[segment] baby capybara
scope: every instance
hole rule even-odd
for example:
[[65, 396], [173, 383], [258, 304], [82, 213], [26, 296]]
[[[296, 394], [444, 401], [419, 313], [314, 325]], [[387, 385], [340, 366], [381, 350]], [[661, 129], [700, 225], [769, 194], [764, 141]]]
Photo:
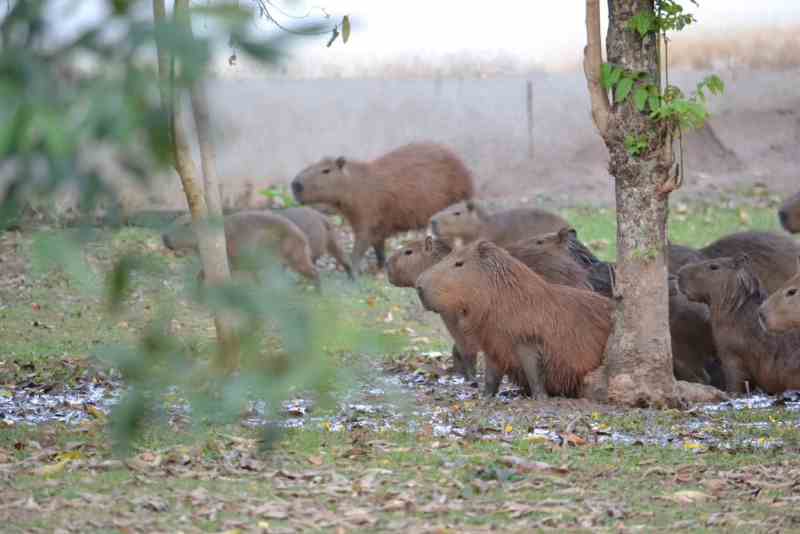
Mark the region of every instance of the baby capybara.
[[759, 312], [762, 324], [770, 332], [779, 333], [797, 329], [800, 333], [800, 262], [797, 274], [768, 298], [762, 305]]
[[785, 201], [778, 213], [779, 219], [781, 224], [786, 231], [792, 233], [800, 233], [800, 194], [799, 192]]
[[[440, 261], [451, 252], [451, 247], [442, 240], [428, 237], [407, 244], [390, 256], [387, 262], [387, 274], [389, 282], [398, 287], [414, 287], [417, 279], [425, 271]], [[509, 245], [506, 250], [514, 257], [539, 274], [548, 282], [586, 289], [591, 289], [587, 277], [587, 271], [570, 257], [566, 257], [546, 251], [534, 250], [523, 242]], [[457, 326], [457, 317], [452, 317], [442, 314], [442, 319], [455, 343], [452, 353], [455, 370], [470, 380], [474, 375], [478, 350], [468, 350], [466, 341]]]
[[[224, 217], [224, 228], [226, 237], [228, 258], [233, 272], [251, 272], [255, 266], [247, 264], [256, 256], [265, 252], [274, 253], [286, 266], [310, 280], [319, 288], [320, 282], [318, 273], [311, 259], [311, 252], [308, 240], [303, 232], [293, 223], [287, 219], [274, 213], [265, 211], [242, 211]], [[191, 220], [187, 217], [176, 222], [162, 237], [164, 245], [171, 250], [186, 250], [197, 251], [197, 239]]]
[[676, 379], [706, 384], [711, 384], [720, 389], [724, 389], [724, 382], [719, 371], [708, 306], [700, 303], [689, 301], [679, 289], [677, 277], [669, 276], [669, 315], [674, 374]]
[[306, 207], [293, 207], [275, 211], [276, 214], [281, 215], [293, 222], [306, 236], [309, 242], [312, 262], [316, 262], [318, 258], [327, 253], [332, 256], [352, 279], [353, 275], [349, 262], [345, 257], [342, 249], [337, 239], [335, 230], [331, 222], [325, 215], [314, 209]]
[[577, 238], [577, 233], [573, 228], [563, 227], [559, 231], [542, 234], [520, 242], [525, 244], [530, 250], [543, 251], [572, 258], [586, 269], [588, 273], [588, 279], [591, 289], [607, 297], [612, 297], [612, 284], [611, 279], [614, 268], [612, 264], [601, 261]]
[[768, 293], [774, 292], [794, 275], [797, 257], [800, 252], [800, 246], [790, 237], [784, 234], [764, 231], [745, 231], [735, 233], [721, 238], [707, 246], [695, 251], [689, 248], [678, 245], [670, 245], [669, 270], [674, 274], [685, 264], [694, 263], [704, 260], [725, 257], [733, 257], [740, 253], [746, 253], [751, 259], [751, 268]]
[[554, 232], [569, 225], [563, 218], [555, 214], [536, 208], [521, 208], [493, 213], [489, 213], [482, 207], [473, 201], [467, 201], [452, 205], [432, 216], [430, 225], [433, 233], [438, 237], [447, 241], [456, 247], [478, 240], [489, 240], [501, 247], [511, 243], [549, 232]]
[[425, 228], [431, 216], [447, 206], [472, 197], [474, 189], [472, 175], [462, 161], [450, 150], [440, 145], [431, 143], [416, 143], [403, 146], [369, 162], [350, 160], [343, 157], [323, 159], [300, 172], [293, 180], [291, 186], [295, 198], [302, 204], [328, 204], [340, 211], [353, 229], [355, 240], [350, 265], [355, 274], [359, 274], [362, 257], [370, 246], [374, 247], [379, 267], [383, 269], [385, 257], [384, 240], [398, 233]]
[[480, 347], [486, 355], [485, 395], [495, 395], [504, 374], [525, 375], [533, 398], [549, 395], [575, 396], [579, 394], [584, 376], [600, 365], [612, 324], [612, 305], [610, 300], [590, 291], [549, 283], [502, 248], [490, 242], [481, 240], [455, 251], [421, 275], [417, 281], [417, 289], [424, 306], [433, 311], [457, 316], [461, 332]]
[[751, 389], [758, 387], [770, 394], [780, 393], [787, 389], [800, 389], [800, 333], [772, 334], [765, 331], [759, 323], [758, 309], [766, 299], [766, 295], [747, 254], [741, 253], [732, 258], [718, 258], [687, 265], [681, 268], [678, 274], [679, 287], [689, 300], [709, 305], [713, 337], [728, 391], [740, 393], [746, 391], [746, 382]]

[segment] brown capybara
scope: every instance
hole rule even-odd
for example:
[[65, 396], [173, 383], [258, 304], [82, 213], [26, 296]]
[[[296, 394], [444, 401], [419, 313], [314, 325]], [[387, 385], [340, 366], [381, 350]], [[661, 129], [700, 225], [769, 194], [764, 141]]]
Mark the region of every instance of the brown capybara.
[[[277, 214], [265, 211], [242, 211], [224, 217], [224, 228], [226, 237], [228, 258], [233, 272], [242, 272], [253, 271], [247, 262], [260, 253], [271, 252], [277, 255], [286, 266], [310, 280], [319, 288], [320, 282], [318, 273], [311, 259], [311, 251], [307, 237], [293, 222]], [[188, 250], [197, 251], [197, 238], [190, 219], [186, 217], [176, 222], [173, 227], [162, 235], [163, 245], [172, 250]]]
[[766, 295], [746, 253], [741, 253], [732, 258], [718, 258], [687, 265], [681, 268], [678, 274], [679, 287], [689, 300], [709, 305], [713, 337], [728, 391], [740, 393], [746, 391], [748, 383], [750, 389], [759, 388], [770, 394], [780, 393], [787, 389], [800, 389], [800, 332], [781, 334], [767, 333], [759, 323], [759, 308], [766, 299]]
[[491, 241], [502, 247], [508, 244], [549, 232], [553, 232], [569, 225], [562, 217], [538, 208], [520, 208], [492, 213], [488, 213], [485, 209], [471, 200], [449, 206], [431, 217], [430, 226], [433, 234], [456, 247], [478, 240]]
[[521, 241], [531, 250], [546, 251], [552, 254], [571, 258], [588, 271], [588, 279], [591, 289], [607, 297], [612, 297], [612, 286], [611, 279], [614, 267], [612, 264], [601, 261], [577, 238], [577, 233], [573, 228], [564, 227], [556, 232], [549, 232]]
[[336, 237], [336, 231], [328, 218], [317, 210], [307, 207], [292, 207], [272, 212], [291, 220], [306, 236], [310, 246], [312, 262], [316, 262], [318, 258], [327, 253], [332, 256], [352, 280], [353, 276], [349, 261], [345, 257], [343, 251]]
[[677, 277], [669, 276], [669, 315], [674, 374], [676, 379], [712, 385], [720, 389], [724, 389], [716, 359], [716, 350], [713, 339], [708, 306], [700, 303], [690, 301], [679, 290]]
[[[442, 240], [427, 238], [406, 244], [387, 259], [387, 275], [390, 283], [399, 287], [414, 287], [417, 279], [425, 271], [440, 261], [451, 252], [450, 246]], [[587, 289], [591, 289], [587, 276], [587, 271], [569, 256], [565, 256], [546, 250], [538, 250], [524, 242], [510, 244], [506, 249], [511, 255], [539, 274], [546, 282]], [[470, 351], [465, 348], [466, 342], [457, 330], [457, 317], [453, 318], [442, 314], [442, 319], [455, 342], [452, 352], [455, 370], [469, 379], [474, 376], [477, 350]], [[523, 380], [522, 387], [527, 385]]]
[[800, 333], [800, 260], [797, 274], [769, 297], [761, 306], [759, 314], [762, 325], [769, 331], [775, 333], [780, 333], [797, 329]]
[[780, 223], [787, 232], [794, 233], [800, 233], [800, 193], [798, 193], [786, 200], [778, 212]]
[[692, 249], [678, 245], [670, 245], [670, 273], [677, 274], [678, 260], [694, 263], [704, 260], [725, 257], [734, 257], [740, 253], [745, 253], [750, 257], [751, 268], [761, 282], [763, 288], [769, 293], [774, 292], [795, 274], [797, 257], [800, 252], [800, 246], [792, 238], [785, 234], [763, 231], [745, 231], [728, 235], [692, 253]]
[[674, 244], [670, 242], [668, 245], [668, 273], [676, 275], [680, 268], [685, 265], [692, 263], [696, 263], [704, 260], [702, 253], [698, 250], [684, 245]]
[[502, 248], [490, 242], [482, 240], [455, 251], [421, 275], [417, 281], [417, 289], [424, 306], [433, 311], [457, 316], [460, 329], [464, 336], [483, 350], [486, 355], [485, 395], [495, 395], [504, 374], [524, 374], [534, 399], [549, 395], [577, 396], [581, 389], [583, 377], [600, 365], [612, 324], [612, 304], [610, 300], [591, 291], [549, 283]]
[[291, 187], [296, 200], [302, 204], [318, 203], [331, 205], [341, 212], [353, 229], [355, 239], [350, 266], [355, 274], [359, 274], [362, 257], [370, 246], [374, 247], [379, 267], [383, 269], [385, 258], [385, 239], [401, 232], [425, 228], [431, 216], [448, 205], [471, 198], [474, 190], [472, 175], [465, 165], [452, 151], [441, 145], [430, 143], [414, 143], [399, 148], [369, 162], [349, 160], [343, 157], [323, 159], [300, 172], [292, 182]]

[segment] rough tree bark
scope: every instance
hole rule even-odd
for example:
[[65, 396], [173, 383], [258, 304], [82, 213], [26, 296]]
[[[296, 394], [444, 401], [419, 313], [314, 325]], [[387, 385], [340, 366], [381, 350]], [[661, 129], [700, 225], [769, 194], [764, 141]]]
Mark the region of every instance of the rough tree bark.
[[[205, 277], [205, 283], [210, 285], [222, 283], [230, 277], [225, 236], [222, 226], [206, 224], [209, 218], [221, 221], [222, 211], [216, 172], [215, 154], [212, 143], [207, 98], [201, 81], [190, 89], [191, 99], [201, 156], [204, 188], [200, 189], [197, 168], [192, 158], [187, 126], [188, 118], [174, 86], [172, 58], [165, 48], [157, 43], [158, 62], [162, 104], [170, 114], [171, 136], [175, 167], [180, 177], [198, 239], [198, 250]], [[225, 372], [233, 372], [239, 368], [239, 344], [232, 319], [220, 311], [214, 318], [219, 348], [219, 357], [215, 363], [217, 368]], [[191, 31], [191, 22], [188, 11], [189, 0], [176, 0], [174, 6], [174, 17], [177, 24], [182, 24]], [[157, 23], [167, 20], [164, 0], [153, 0], [154, 17]]]
[[[666, 246], [666, 231], [669, 191], [673, 189], [673, 163], [670, 128], [649, 118], [648, 114], [638, 112], [630, 101], [610, 104], [607, 92], [600, 83], [602, 59], [598, 0], [586, 0], [587, 46], [585, 50], [584, 67], [591, 98], [593, 120], [610, 154], [609, 171], [615, 181], [618, 252], [615, 289], [617, 304], [614, 329], [607, 346], [605, 367], [606, 393], [608, 402], [632, 406], [672, 406], [678, 403], [680, 394], [673, 375], [668, 309]], [[626, 27], [630, 18], [641, 11], [653, 12], [655, 0], [608, 0], [609, 24], [606, 43], [608, 62], [633, 71], [648, 73], [652, 80], [658, 80], [659, 52], [656, 35], [642, 36]], [[650, 140], [650, 149], [638, 157], [628, 154], [624, 141], [627, 134], [647, 134]]]

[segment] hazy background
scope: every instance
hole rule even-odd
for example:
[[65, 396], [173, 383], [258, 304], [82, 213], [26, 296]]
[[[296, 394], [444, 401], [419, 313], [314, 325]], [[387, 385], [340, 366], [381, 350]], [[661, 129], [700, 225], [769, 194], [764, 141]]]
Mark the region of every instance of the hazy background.
[[[222, 45], [215, 63], [211, 91], [221, 176], [230, 197], [248, 180], [259, 186], [287, 182], [303, 167], [326, 155], [370, 159], [409, 141], [430, 140], [448, 144], [457, 151], [474, 171], [484, 196], [540, 197], [559, 204], [608, 203], [613, 199], [605, 149], [591, 124], [586, 84], [579, 66], [585, 41], [583, 0], [552, 2], [421, 0], [391, 2], [384, 0], [319, 0], [312, 2], [275, 2], [271, 13], [284, 25], [297, 24], [288, 14], [310, 13], [309, 20], [325, 22], [321, 6], [335, 20], [348, 13], [354, 24], [350, 43], [324, 47], [328, 37], [304, 38], [284, 64], [268, 70], [253, 67], [239, 55], [235, 66], [227, 64], [232, 50]], [[763, 182], [778, 194], [800, 189], [798, 173], [800, 132], [800, 31], [800, 4], [794, 1], [701, 0], [699, 9], [687, 0], [684, 7], [699, 20], [690, 30], [673, 34], [670, 49], [671, 80], [687, 90], [710, 71], [720, 75], [728, 87], [725, 95], [712, 101], [714, 116], [706, 130], [685, 136], [686, 194], [696, 195]], [[154, 197], [131, 195], [128, 201], [142, 207], [183, 204], [176, 176], [164, 176]], [[97, 14], [93, 0], [63, 0], [60, 30], [66, 34]], [[275, 30], [268, 20], [260, 20], [252, 30], [265, 33]], [[529, 133], [527, 83], [531, 88], [532, 128]], [[150, 2], [139, 7], [147, 17]], [[196, 21], [197, 31], [203, 31], [203, 21]]]

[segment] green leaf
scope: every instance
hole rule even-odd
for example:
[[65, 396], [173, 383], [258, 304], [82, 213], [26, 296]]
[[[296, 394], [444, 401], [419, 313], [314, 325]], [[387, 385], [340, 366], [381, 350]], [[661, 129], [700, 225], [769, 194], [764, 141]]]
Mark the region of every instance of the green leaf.
[[615, 102], [619, 103], [625, 101], [630, 92], [634, 82], [633, 78], [628, 77], [624, 77], [619, 83], [616, 88], [615, 97]]
[[606, 90], [610, 89], [613, 85], [611, 81], [612, 67], [609, 63], [603, 63], [601, 66], [601, 84]]
[[646, 88], [642, 86], [638, 86], [634, 91], [634, 95], [633, 97], [635, 106], [638, 112], [644, 112], [645, 108], [648, 96], [648, 93]]
[[661, 100], [659, 96], [656, 96], [652, 95], [648, 97], [648, 103], [651, 111], [655, 112], [660, 106], [661, 104]]
[[635, 15], [627, 22], [627, 28], [633, 30], [639, 33], [640, 37], [644, 38], [649, 33], [657, 31], [657, 20], [654, 14], [650, 12], [640, 12]]
[[609, 78], [609, 80], [612, 87], [617, 84], [625, 71], [620, 67], [616, 66], [612, 68]]
[[349, 38], [351, 30], [351, 26], [349, 16], [345, 15], [342, 20], [342, 28], [341, 33], [342, 37], [342, 41], [346, 44]]

